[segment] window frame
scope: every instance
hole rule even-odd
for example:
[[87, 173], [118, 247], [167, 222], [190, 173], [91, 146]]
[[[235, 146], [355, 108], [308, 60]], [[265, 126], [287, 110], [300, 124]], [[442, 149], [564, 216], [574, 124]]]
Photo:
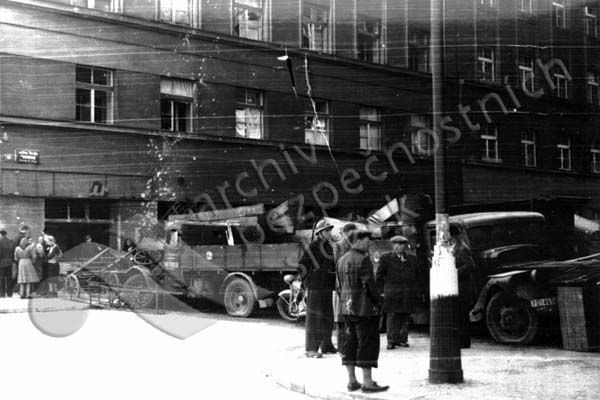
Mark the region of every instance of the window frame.
[[[560, 141], [557, 145], [559, 152], [559, 170], [567, 171], [571, 171], [572, 167], [571, 143], [571, 139], [570, 135], [563, 133], [561, 136]], [[567, 165], [565, 167], [565, 160], [567, 161]]]
[[495, 8], [497, 7], [498, 3], [496, 0], [480, 0], [479, 3], [480, 6], [483, 6], [496, 9]]
[[600, 142], [596, 142], [591, 146], [590, 150], [591, 158], [591, 172], [595, 174], [600, 174]]
[[600, 73], [590, 71], [587, 76], [586, 85], [586, 90], [588, 104], [589, 103], [597, 106], [600, 105]]
[[553, 25], [555, 28], [566, 29], [568, 28], [567, 19], [567, 0], [552, 0], [552, 15]]
[[[194, 0], [183, 0], [187, 1], [186, 22], [178, 22], [176, 15], [175, 9], [173, 6], [173, 2], [178, 0], [156, 0], [156, 19], [161, 22], [178, 25], [185, 26], [194, 26]], [[163, 18], [163, 6], [167, 3], [170, 5], [169, 10], [169, 18]]]
[[[499, 155], [498, 136], [498, 129], [497, 125], [486, 125], [480, 137], [484, 144], [483, 149], [482, 160], [488, 162], [494, 162], [498, 163], [502, 162], [502, 161]], [[495, 153], [495, 157], [490, 157], [491, 150]], [[493, 134], [490, 134], [490, 129], [493, 129]], [[489, 143], [493, 143], [493, 147], [491, 148]]]
[[[319, 5], [304, 1], [300, 1], [300, 40], [299, 47], [302, 49], [325, 53], [333, 53], [332, 16], [331, 7]], [[316, 25], [323, 25], [321, 38], [322, 38], [321, 48], [317, 48], [314, 31]], [[314, 15], [320, 11], [327, 21], [319, 23], [319, 21]], [[310, 17], [305, 17], [305, 11], [308, 7], [311, 10]], [[306, 36], [305, 33], [305, 24], [306, 26]], [[305, 37], [307, 42], [305, 45]]]
[[584, 8], [584, 31], [586, 35], [593, 37], [599, 37], [598, 20], [598, 8], [592, 8], [586, 5]]
[[537, 147], [536, 143], [537, 139], [537, 135], [535, 131], [523, 131], [521, 134], [521, 144], [523, 145], [524, 163], [525, 167], [537, 167]]
[[[269, 19], [270, 15], [268, 8], [270, 7], [270, 0], [254, 0], [260, 2], [259, 6], [247, 4], [247, 0], [232, 0], [231, 7], [232, 14], [231, 33], [234, 36], [250, 40], [265, 41], [270, 41], [269, 27], [270, 23]], [[248, 35], [242, 35], [241, 24], [238, 24], [238, 19], [239, 13], [236, 13], [236, 9], [244, 9], [247, 17], [250, 12], [255, 12], [260, 16], [260, 20], [257, 26], [257, 37], [255, 38]], [[246, 21], [246, 26], [248, 26], [249, 18]], [[239, 26], [237, 32], [236, 31], [236, 26]], [[246, 33], [251, 31], [246, 29]]]
[[[316, 145], [331, 145], [331, 125], [330, 102], [326, 100], [314, 100], [315, 104], [316, 114], [312, 108], [305, 113], [305, 127], [304, 131], [305, 135], [305, 143], [308, 144], [312, 143]], [[315, 138], [324, 136], [327, 139], [324, 141], [316, 141]], [[324, 129], [319, 129], [319, 121], [323, 121]], [[324, 112], [320, 106], [324, 106]], [[310, 123], [311, 128], [308, 127]], [[318, 137], [317, 134], [321, 134]]]
[[105, 9], [96, 7], [96, 2], [99, 0], [71, 0], [69, 5], [75, 6], [98, 10], [108, 12], [118, 13], [122, 12], [123, 6], [123, 0], [108, 0], [109, 4], [110, 2], [108, 9]]
[[[236, 137], [257, 140], [265, 140], [264, 113], [264, 92], [259, 90], [241, 87], [236, 87], [235, 112], [236, 110], [235, 117], [236, 122], [235, 127], [235, 133]], [[260, 137], [255, 137], [251, 136], [249, 118], [250, 115], [249, 110], [259, 111], [259, 131]], [[249, 93], [257, 94], [258, 104], [247, 101], [251, 97]], [[238, 111], [244, 111], [244, 116], [243, 121], [239, 120]], [[243, 135], [239, 134], [238, 126], [243, 126], [244, 131]], [[240, 93], [244, 94], [244, 100], [240, 102]]]
[[[161, 114], [161, 129], [164, 130], [174, 132], [182, 132], [189, 133], [193, 131], [193, 120], [194, 116], [193, 109], [194, 104], [195, 82], [189, 80], [166, 77], [161, 77], [161, 92], [160, 96]], [[168, 81], [179, 82], [186, 85], [190, 85], [189, 90], [189, 95], [177, 94], [163, 91], [162, 87], [163, 83]], [[179, 129], [179, 123], [182, 119], [176, 112], [176, 105], [184, 105], [186, 108], [186, 115], [183, 119], [186, 123], [185, 129]], [[163, 127], [165, 113], [163, 109], [163, 102], [169, 102], [169, 127], [167, 128]]]
[[[375, 18], [360, 14], [357, 14], [356, 19], [356, 58], [363, 61], [380, 64], [385, 63], [385, 48], [383, 45], [383, 20], [379, 18]], [[371, 59], [367, 57], [361, 57], [361, 54], [368, 54], [367, 46], [370, 51]], [[367, 43], [364, 53], [361, 53], [361, 43]], [[374, 27], [374, 31], [370, 32], [368, 29], [369, 24]], [[362, 37], [367, 38], [364, 42], [359, 39]]]
[[408, 47], [408, 69], [419, 72], [427, 73], [431, 73], [430, 48], [430, 33], [424, 30], [414, 29], [409, 36]]
[[530, 15], [533, 14], [534, 10], [534, 0], [519, 0], [519, 11], [522, 13]]
[[556, 87], [554, 91], [556, 97], [564, 99], [569, 99], [569, 88], [568, 81], [564, 73], [554, 72], [553, 75], [554, 79], [554, 83]]
[[[360, 106], [359, 111], [359, 122], [360, 120], [359, 135], [360, 141], [359, 146], [361, 150], [378, 151], [382, 150], [382, 126], [381, 109], [377, 107], [367, 106]], [[373, 148], [371, 145], [372, 141], [371, 142], [372, 136], [375, 136], [376, 144]], [[366, 127], [366, 137], [363, 133], [363, 127]], [[363, 140], [366, 140], [366, 146], [363, 146]], [[375, 115], [374, 119], [368, 118], [372, 115]]]
[[[101, 124], [113, 124], [114, 120], [114, 71], [106, 68], [86, 65], [77, 64], [76, 67], [75, 79], [76, 95], [75, 104], [76, 108], [75, 119], [79, 122], [83, 122]], [[96, 104], [96, 96], [97, 92], [102, 92], [106, 93], [106, 119], [103, 121], [98, 121], [96, 114], [96, 109], [99, 108]], [[89, 91], [89, 120], [80, 119], [79, 117], [80, 111], [77, 111], [82, 107], [87, 107], [86, 104], [78, 103], [78, 92], [84, 90]], [[106, 72], [108, 83], [105, 85], [94, 82], [94, 71], [102, 71]], [[78, 69], [89, 69], [91, 82], [77, 81]]]
[[[534, 69], [535, 64], [534, 57], [528, 56], [521, 56], [519, 59], [519, 63], [518, 67], [520, 75], [521, 80], [521, 84], [520, 89], [524, 85], [531, 93], [535, 92], [536, 88], [535, 76]], [[531, 79], [526, 80], [527, 75], [529, 75]]]
[[[425, 114], [411, 114], [410, 119], [411, 139], [411, 151], [412, 153], [422, 157], [431, 157], [435, 149], [435, 141], [432, 135], [428, 133], [424, 133], [424, 131], [433, 131], [433, 119], [431, 115]], [[424, 142], [426, 146], [419, 145]]]
[[[482, 82], [495, 83], [496, 81], [496, 49], [493, 47], [479, 47], [477, 55], [477, 68], [478, 80]], [[486, 73], [486, 66], [491, 66], [491, 79], [488, 79], [485, 77]], [[491, 58], [486, 56], [485, 51], [490, 51]]]

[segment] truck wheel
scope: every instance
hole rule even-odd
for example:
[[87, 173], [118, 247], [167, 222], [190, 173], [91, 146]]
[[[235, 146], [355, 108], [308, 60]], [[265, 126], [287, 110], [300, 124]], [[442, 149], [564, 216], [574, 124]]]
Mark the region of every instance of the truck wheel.
[[488, 330], [495, 341], [506, 344], [518, 344], [522, 345], [530, 343], [536, 336], [538, 329], [538, 320], [537, 316], [526, 300], [514, 296], [504, 292], [500, 292], [493, 295], [486, 308], [486, 319]]
[[250, 283], [246, 280], [241, 278], [233, 278], [228, 284], [225, 290], [224, 297], [224, 303], [227, 313], [232, 316], [239, 317], [247, 317], [251, 315], [254, 309], [256, 302]]
[[282, 318], [290, 322], [296, 322], [299, 320], [298, 313], [292, 314], [290, 311], [290, 293], [284, 293], [278, 297], [277, 302], [276, 300], [277, 309]]
[[155, 294], [151, 292], [145, 277], [141, 273], [136, 273], [128, 278], [123, 285], [122, 299], [127, 305], [133, 309], [148, 308], [152, 307], [155, 299]]

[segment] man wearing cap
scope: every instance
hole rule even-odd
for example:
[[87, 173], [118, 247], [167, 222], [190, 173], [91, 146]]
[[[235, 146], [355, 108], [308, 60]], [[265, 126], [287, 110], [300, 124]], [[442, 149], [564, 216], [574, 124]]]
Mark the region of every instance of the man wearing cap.
[[[368, 393], [386, 391], [389, 386], [379, 386], [372, 378], [372, 369], [377, 367], [380, 348], [378, 323], [380, 312], [380, 295], [375, 283], [372, 263], [368, 254], [371, 232], [358, 230], [354, 232], [351, 239], [352, 247], [339, 261], [337, 267], [337, 277], [340, 287], [340, 297], [346, 328], [345, 337], [342, 349], [342, 363], [346, 368], [348, 375], [348, 391], [361, 390]], [[363, 385], [358, 382], [355, 373], [355, 367], [361, 367], [363, 375]]]
[[[342, 229], [342, 237], [339, 241], [334, 243], [333, 247], [334, 255], [334, 261], [336, 266], [341, 257], [351, 249], [351, 244], [350, 242], [353, 232], [357, 230], [357, 226], [353, 223], [346, 223]], [[334, 323], [336, 324], [337, 332], [337, 344], [339, 349], [343, 342], [345, 327], [341, 304], [339, 300], [340, 293], [339, 284], [336, 278], [336, 290], [333, 296], [334, 318]]]
[[305, 344], [306, 356], [310, 358], [321, 358], [323, 353], [334, 353], [338, 351], [333, 345], [331, 338], [333, 329], [333, 313], [332, 294], [335, 287], [335, 269], [333, 260], [332, 233], [333, 226], [324, 219], [317, 223], [315, 230], [316, 239], [307, 247], [299, 262], [299, 268], [307, 291], [306, 306], [306, 318], [305, 325], [306, 333]]
[[0, 297], [12, 297], [13, 288], [14, 284], [11, 282], [13, 281], [12, 274], [13, 254], [14, 246], [10, 239], [7, 238], [7, 233], [5, 229], [1, 229], [0, 232]]
[[387, 349], [391, 350], [396, 346], [409, 347], [408, 341], [409, 321], [410, 315], [414, 310], [414, 305], [417, 294], [417, 266], [416, 257], [406, 253], [407, 238], [399, 235], [390, 239], [393, 247], [392, 251], [383, 255], [376, 273], [376, 281], [379, 288], [383, 290], [384, 298], [383, 310], [386, 314]]

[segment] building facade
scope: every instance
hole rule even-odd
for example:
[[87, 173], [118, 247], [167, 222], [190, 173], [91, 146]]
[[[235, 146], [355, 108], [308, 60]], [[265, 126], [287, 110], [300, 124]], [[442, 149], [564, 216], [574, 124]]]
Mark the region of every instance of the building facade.
[[415, 0], [105, 0], [19, 1], [0, 0], [0, 122], [2, 130], [0, 177], [0, 221], [14, 231], [23, 224], [57, 233], [67, 249], [88, 232], [98, 241], [118, 247], [124, 237], [139, 238], [146, 223], [164, 219], [171, 213], [263, 203], [270, 209], [286, 201], [298, 225], [310, 223], [309, 215], [364, 216], [393, 198], [404, 196], [431, 197], [433, 193], [432, 155], [442, 129], [449, 138], [449, 202], [453, 207], [548, 198], [575, 199], [580, 212], [591, 219], [600, 217], [600, 150], [598, 124], [600, 58], [598, 54], [598, 1], [552, 0], [446, 0], [444, 125], [436, 131], [432, 128], [431, 101], [429, 3]]

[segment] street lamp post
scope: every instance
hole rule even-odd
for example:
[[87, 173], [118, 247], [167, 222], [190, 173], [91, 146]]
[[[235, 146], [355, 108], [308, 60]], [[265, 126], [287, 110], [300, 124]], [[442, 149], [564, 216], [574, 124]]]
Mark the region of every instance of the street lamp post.
[[455, 261], [450, 244], [449, 221], [446, 200], [446, 143], [444, 132], [440, 129], [443, 111], [443, 105], [444, 61], [443, 57], [444, 45], [444, 12], [445, 0], [431, 0], [431, 45], [432, 89], [432, 106], [434, 129], [439, 139], [439, 148], [435, 150], [434, 161], [436, 223], [437, 236], [430, 274], [430, 360], [429, 383], [459, 383], [463, 381], [463, 373], [461, 365], [460, 337], [458, 328], [459, 324], [458, 282]]
[[0, 194], [3, 194], [4, 190], [3, 179], [2, 166], [3, 158], [4, 145], [8, 140], [8, 136], [4, 126], [0, 124], [0, 129], [2, 132], [2, 136], [0, 139]]

